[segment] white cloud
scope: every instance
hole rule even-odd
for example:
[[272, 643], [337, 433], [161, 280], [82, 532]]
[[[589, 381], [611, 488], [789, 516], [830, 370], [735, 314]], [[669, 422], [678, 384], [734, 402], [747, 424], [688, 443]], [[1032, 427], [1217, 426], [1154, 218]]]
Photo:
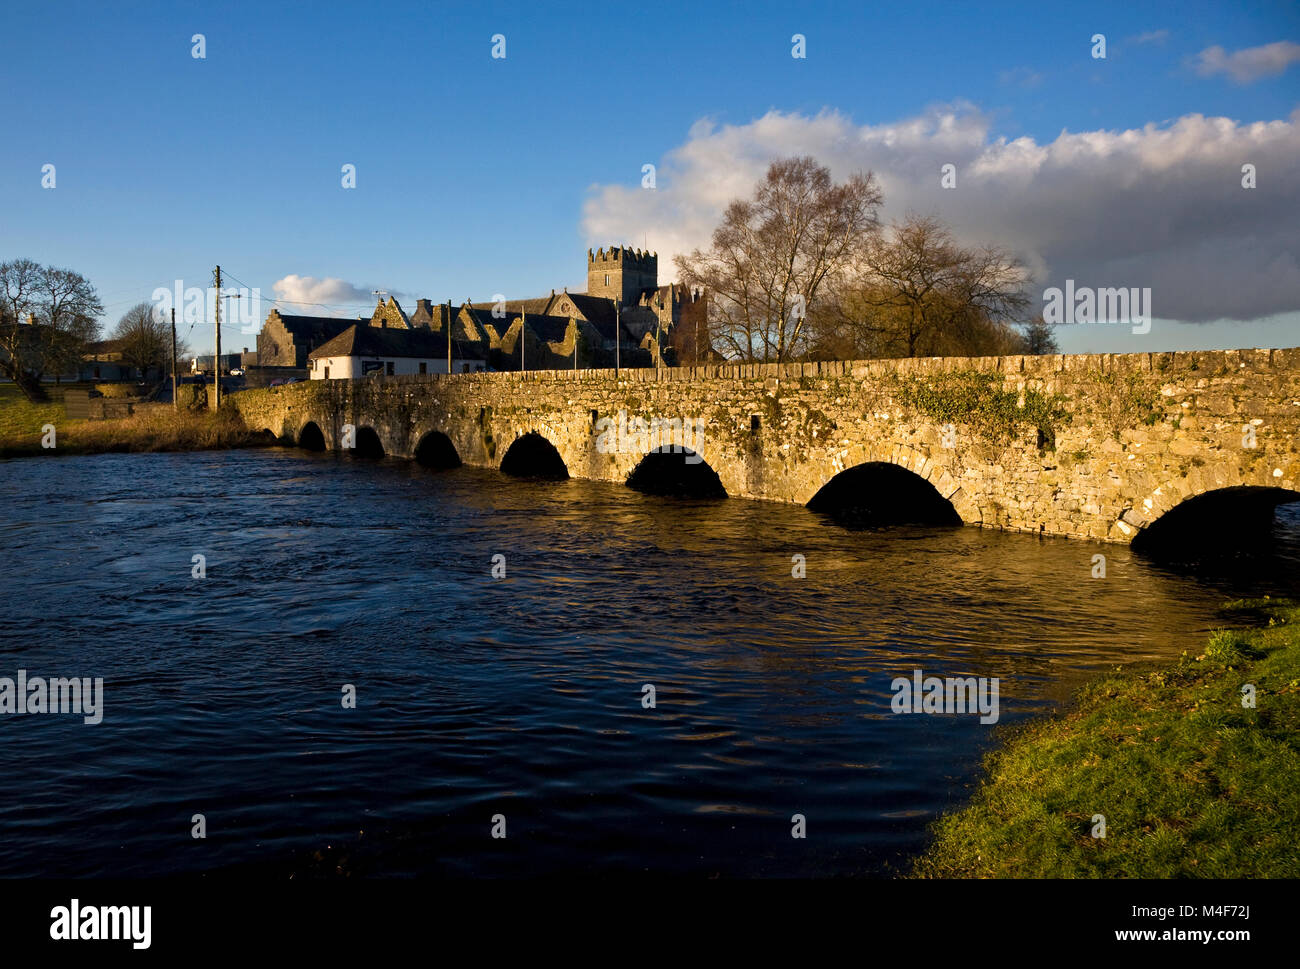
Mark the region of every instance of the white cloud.
[[[348, 317], [356, 316], [358, 306], [371, 306], [377, 301], [372, 287], [359, 286], [335, 277], [320, 278], [290, 274], [273, 283], [272, 288], [277, 298], [288, 304], [282, 311], [307, 315], [318, 315]], [[400, 300], [402, 294], [392, 293]]]
[[1159, 29], [1153, 31], [1145, 32], [1141, 34], [1128, 38], [1129, 42], [1136, 45], [1153, 44], [1162, 45], [1167, 39], [1170, 32], [1166, 29]]
[[[797, 154], [812, 154], [840, 180], [857, 171], [874, 170], [885, 194], [885, 219], [915, 211], [939, 216], [968, 244], [995, 243], [1019, 252], [1043, 288], [1073, 278], [1079, 286], [1151, 286], [1156, 316], [1193, 321], [1254, 318], [1300, 309], [1300, 256], [1295, 245], [1294, 213], [1300, 210], [1300, 109], [1287, 120], [1251, 123], [1193, 115], [1133, 130], [1063, 132], [1050, 142], [993, 137], [989, 118], [967, 105], [956, 105], [888, 125], [858, 125], [833, 110], [813, 116], [772, 112], [743, 126], [696, 122], [684, 143], [660, 161], [656, 190], [620, 185], [593, 185], [584, 210], [584, 231], [590, 246], [647, 241], [659, 253], [662, 279], [674, 277], [672, 256], [706, 245], [728, 201], [750, 194], [772, 159]], [[940, 187], [941, 166], [957, 165], [957, 188]], [[1243, 189], [1241, 167], [1255, 165], [1259, 188]]]
[[1300, 44], [1288, 41], [1280, 41], [1268, 44], [1227, 53], [1221, 46], [1213, 46], [1201, 51], [1196, 57], [1196, 70], [1202, 76], [1212, 76], [1218, 74], [1227, 74], [1238, 83], [1248, 83], [1263, 77], [1281, 75], [1292, 62], [1300, 61]]

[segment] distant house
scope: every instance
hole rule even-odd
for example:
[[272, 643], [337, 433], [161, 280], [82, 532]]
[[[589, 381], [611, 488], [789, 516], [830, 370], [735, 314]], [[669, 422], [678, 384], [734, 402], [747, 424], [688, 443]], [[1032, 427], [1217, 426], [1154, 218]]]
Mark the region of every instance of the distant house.
[[306, 368], [310, 353], [357, 323], [357, 319], [291, 315], [283, 315], [273, 308], [258, 335], [257, 344], [257, 364], [264, 367], [287, 367]]
[[125, 341], [112, 339], [93, 343], [88, 346], [78, 369], [77, 378], [84, 381], [117, 381], [133, 379], [135, 373], [135, 369], [123, 361], [123, 348]]
[[[223, 353], [220, 358], [223, 373], [227, 373], [231, 370], [239, 368], [244, 365], [244, 357], [249, 356], [245, 350], [245, 353]], [[195, 356], [191, 362], [191, 373], [211, 373], [213, 369], [214, 354]]]
[[[361, 322], [351, 324], [341, 333], [308, 354], [310, 379], [353, 379], [375, 374], [389, 376], [448, 373], [448, 343], [442, 335], [429, 330], [374, 326]], [[454, 339], [451, 344], [451, 372], [477, 372], [486, 369], [486, 361], [470, 346]]]
[[66, 340], [60, 339], [61, 345], [68, 347], [70, 352], [57, 355], [50, 353], [50, 345], [55, 338], [46, 324], [37, 323], [30, 312], [25, 322], [13, 323], [12, 318], [0, 319], [0, 328], [5, 331], [4, 345], [0, 345], [0, 358], [8, 364], [10, 347], [16, 347], [23, 360], [23, 370], [30, 372], [44, 369], [40, 378], [46, 382], [101, 380], [111, 381], [131, 378], [133, 370], [121, 361], [120, 341], [105, 341], [86, 343], [78, 349]]

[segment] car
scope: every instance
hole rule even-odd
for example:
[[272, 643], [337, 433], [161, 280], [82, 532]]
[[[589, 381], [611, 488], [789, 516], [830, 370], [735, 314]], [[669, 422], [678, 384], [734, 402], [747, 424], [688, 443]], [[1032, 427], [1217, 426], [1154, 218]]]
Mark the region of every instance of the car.
[[229, 375], [233, 377], [241, 377], [245, 376], [245, 370], [241, 368], [234, 368], [229, 371]]
[[287, 382], [285, 378], [279, 378], [274, 380], [269, 383], [268, 387], [273, 388], [284, 385]]
[[295, 384], [300, 382], [304, 382], [304, 378], [300, 377], [289, 377], [284, 382], [285, 385]]

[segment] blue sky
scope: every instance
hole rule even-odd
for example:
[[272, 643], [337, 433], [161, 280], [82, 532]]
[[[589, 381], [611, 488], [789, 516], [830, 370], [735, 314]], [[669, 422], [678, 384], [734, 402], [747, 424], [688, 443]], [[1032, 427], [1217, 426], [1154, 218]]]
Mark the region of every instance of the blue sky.
[[[1287, 3], [845, 4], [349, 4], [34, 4], [7, 8], [0, 38], [0, 80], [8, 136], [0, 161], [0, 260], [22, 256], [79, 269], [96, 284], [107, 307], [106, 323], [172, 280], [205, 287], [215, 264], [268, 297], [288, 275], [339, 280], [361, 295], [375, 288], [436, 300], [532, 295], [565, 285], [584, 288], [586, 247], [619, 242], [672, 251], [678, 240], [657, 217], [633, 215], [618, 201], [639, 189], [643, 164], [662, 166], [656, 206], [682, 206], [692, 174], [692, 145], [722, 146], [719, 130], [745, 131], [770, 113], [802, 122], [830, 112], [852, 131], [945, 113], [979, 121], [981, 138], [1047, 145], [1066, 132], [1123, 131], [1195, 115], [1284, 124], [1287, 139], [1300, 121], [1300, 65], [1248, 80], [1196, 66], [1207, 47], [1232, 52], [1300, 39], [1300, 5]], [[1264, 322], [1157, 324], [1146, 344], [1133, 344], [1116, 328], [1077, 327], [1061, 336], [1067, 349], [1146, 349], [1199, 345], [1294, 345], [1300, 317], [1282, 295], [1267, 304]], [[1260, 202], [1265, 213], [1296, 200], [1295, 169], [1274, 170], [1260, 191], [1287, 190]], [[722, 165], [760, 171], [772, 143], [756, 137], [753, 154]], [[1270, 236], [1258, 259], [1288, 269], [1285, 237]], [[1227, 237], [1200, 247], [1211, 265], [1235, 244]], [[1060, 247], [1043, 246], [1052, 273], [1066, 272]], [[1107, 35], [1107, 59], [1089, 57], [1090, 37]], [[357, 189], [342, 189], [340, 167], [356, 164]], [[789, 56], [795, 32], [807, 36], [807, 59]], [[491, 59], [492, 35], [506, 35], [506, 59]], [[365, 307], [338, 296], [336, 312], [352, 316]], [[40, 187], [44, 164], [56, 165], [56, 188]], [[206, 59], [190, 56], [195, 33], [206, 35]], [[205, 326], [190, 336], [195, 350], [211, 345]], [[750, 142], [739, 136], [723, 148], [744, 154]], [[997, 229], [976, 218], [966, 234]], [[788, 153], [807, 150], [796, 130]], [[980, 238], [1018, 247], [1017, 238]]]

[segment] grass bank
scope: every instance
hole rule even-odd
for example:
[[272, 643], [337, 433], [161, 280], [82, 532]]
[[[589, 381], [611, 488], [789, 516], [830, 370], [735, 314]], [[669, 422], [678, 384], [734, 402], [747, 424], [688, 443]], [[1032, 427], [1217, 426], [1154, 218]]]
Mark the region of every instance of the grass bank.
[[[1215, 631], [1196, 656], [1184, 654], [1176, 665], [1160, 671], [1112, 674], [1084, 689], [1070, 713], [1028, 724], [986, 759], [986, 775], [969, 806], [936, 822], [934, 842], [914, 864], [913, 877], [1121, 878], [1126, 877], [1299, 877], [1300, 857], [1296, 834], [1300, 827], [1300, 604], [1268, 599], [1231, 602], [1225, 608], [1254, 621], [1254, 628]], [[1105, 838], [1093, 838], [1095, 814], [1105, 817]], [[1255, 708], [1243, 707], [1243, 687], [1255, 688]]]
[[[63, 396], [66, 386], [49, 386], [45, 388], [51, 399], [47, 402], [34, 404], [28, 401], [15, 384], [9, 383], [0, 384], [0, 441], [8, 441], [34, 433], [39, 440], [41, 426], [49, 422], [59, 426], [66, 422], [66, 413], [63, 402]], [[88, 384], [73, 385], [80, 389], [88, 389]]]
[[[32, 404], [12, 385], [0, 385], [0, 458], [101, 453], [201, 450], [257, 446], [274, 443], [261, 434], [250, 431], [235, 412], [224, 410], [220, 413], [176, 411], [169, 405], [143, 405], [131, 418], [97, 421], [67, 419], [60, 389], [50, 388], [52, 400], [48, 403]], [[44, 448], [42, 429], [47, 423], [55, 426], [55, 448]]]

